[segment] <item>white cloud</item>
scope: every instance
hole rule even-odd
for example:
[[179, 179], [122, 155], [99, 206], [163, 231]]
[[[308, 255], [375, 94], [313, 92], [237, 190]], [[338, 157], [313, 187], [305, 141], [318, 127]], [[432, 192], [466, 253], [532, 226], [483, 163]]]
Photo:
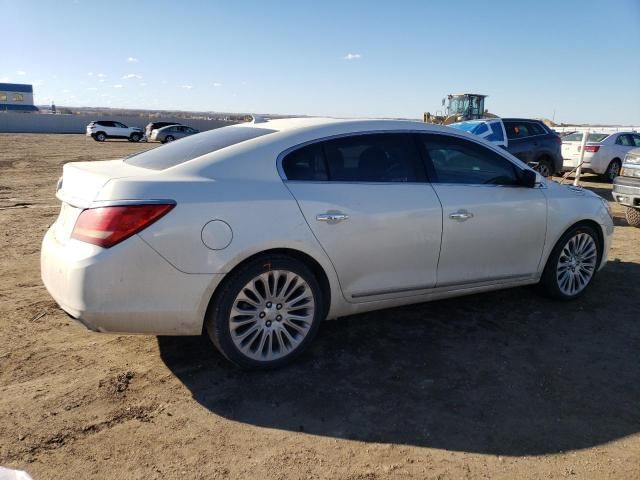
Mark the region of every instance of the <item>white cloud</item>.
[[114, 87], [112, 88], [121, 88], [124, 86], [120, 84], [116, 84], [112, 86]]
[[63, 88], [62, 93], [69, 93], [70, 90], [68, 89], [64, 89]]
[[191, 85], [181, 85], [181, 88], [186, 89], [191, 89], [194, 87]]
[[101, 83], [104, 83], [106, 80], [103, 78], [99, 79], [100, 84]]
[[103, 73], [98, 73], [96, 76], [99, 78], [104, 78], [107, 76]]
[[361, 54], [357, 53], [349, 53], [342, 58], [345, 60], [355, 60], [360, 59], [362, 58]]
[[88, 72], [87, 75], [89, 76], [93, 76], [93, 72]]
[[131, 57], [131, 56], [127, 58], [127, 62], [132, 63], [138, 63], [139, 61], [139, 59], [134, 57]]
[[44, 84], [43, 80], [36, 80], [31, 84], [34, 86], [42, 86]]
[[142, 83], [139, 83], [140, 88], [141, 87], [145, 87], [147, 84], [144, 82], [140, 82]]
[[213, 85], [215, 87], [220, 87], [224, 84], [218, 82], [214, 82]]
[[88, 87], [87, 90], [90, 91], [96, 91], [99, 89], [96, 87]]
[[10, 78], [5, 76], [6, 77], [0, 77], [0, 82], [10, 82]]
[[122, 79], [141, 79], [144, 78], [140, 75], [135, 74], [131, 73], [123, 76]]
[[17, 70], [16, 73], [18, 75], [23, 76], [27, 74], [28, 73], [22, 70]]

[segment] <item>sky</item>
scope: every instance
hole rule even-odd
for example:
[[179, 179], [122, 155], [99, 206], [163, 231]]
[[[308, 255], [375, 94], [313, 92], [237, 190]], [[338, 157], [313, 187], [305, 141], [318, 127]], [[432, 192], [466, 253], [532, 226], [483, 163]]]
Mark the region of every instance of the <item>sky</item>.
[[0, 34], [3, 52], [0, 61], [0, 82], [33, 83], [36, 104], [83, 106], [337, 116], [422, 118], [422, 112], [442, 110], [441, 101], [448, 93], [469, 92], [487, 94], [486, 109], [501, 116], [542, 117], [564, 122], [640, 125], [640, 0], [556, 1], [358, 1], [215, 1], [25, 0], [0, 0], [4, 20]]

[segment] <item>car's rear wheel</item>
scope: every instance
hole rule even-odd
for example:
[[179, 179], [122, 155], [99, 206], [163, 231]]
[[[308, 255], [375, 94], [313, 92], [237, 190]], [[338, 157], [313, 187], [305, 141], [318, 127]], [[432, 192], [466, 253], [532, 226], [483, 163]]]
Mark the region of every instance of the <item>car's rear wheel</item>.
[[625, 215], [627, 222], [630, 226], [636, 227], [640, 227], [640, 209], [636, 208], [628, 207], [625, 206]]
[[173, 141], [176, 139], [172, 136], [170, 135], [166, 137], [165, 138], [164, 143], [168, 143]]
[[544, 177], [550, 177], [554, 174], [552, 163], [546, 156], [538, 160], [537, 165], [534, 169], [540, 173]]
[[577, 225], [568, 230], [560, 239], [554, 248], [549, 258], [541, 279], [541, 285], [546, 292], [553, 297], [563, 300], [571, 300], [583, 294], [595, 276], [601, 257], [601, 246], [597, 235], [594, 229], [587, 225]]
[[130, 137], [130, 140], [133, 142], [139, 142], [141, 138], [141, 135], [138, 133], [132, 133]]
[[104, 142], [106, 139], [106, 134], [102, 132], [99, 132], [94, 135], [94, 139], [99, 142]]
[[605, 172], [603, 176], [606, 181], [612, 183], [616, 177], [620, 174], [621, 166], [621, 162], [617, 159], [613, 159], [610, 163]]
[[266, 255], [257, 258], [233, 271], [228, 275], [209, 308], [205, 324], [209, 336], [215, 345], [227, 359], [244, 368], [262, 369], [278, 367], [287, 363], [305, 350], [312, 340], [324, 315], [323, 294], [318, 282], [311, 270], [304, 264], [290, 257], [281, 255]]

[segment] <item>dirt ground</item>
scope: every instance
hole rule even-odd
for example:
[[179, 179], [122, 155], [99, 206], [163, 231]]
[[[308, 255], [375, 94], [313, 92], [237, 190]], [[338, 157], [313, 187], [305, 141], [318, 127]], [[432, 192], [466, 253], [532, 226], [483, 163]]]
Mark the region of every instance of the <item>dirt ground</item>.
[[[330, 479], [585, 478], [640, 479], [640, 230], [625, 226], [620, 208], [612, 202], [617, 224], [609, 265], [598, 275], [587, 296], [575, 303], [558, 303], [539, 296], [534, 288], [521, 288], [353, 316], [323, 325], [311, 351], [290, 367], [267, 373], [245, 373], [227, 364], [205, 338], [118, 336], [92, 333], [66, 316], [49, 297], [39, 278], [40, 239], [59, 211], [54, 192], [63, 162], [115, 158], [153, 145], [116, 141], [99, 144], [80, 135], [0, 135], [0, 465], [27, 470], [36, 479], [223, 479]], [[589, 176], [583, 183], [610, 200], [610, 187]]]

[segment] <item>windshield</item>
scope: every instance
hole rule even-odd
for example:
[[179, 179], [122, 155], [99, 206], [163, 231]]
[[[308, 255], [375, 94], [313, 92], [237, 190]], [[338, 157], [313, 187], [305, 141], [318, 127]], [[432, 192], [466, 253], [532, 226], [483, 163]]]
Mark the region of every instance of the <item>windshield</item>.
[[252, 139], [253, 139], [276, 131], [268, 129], [239, 126], [230, 126], [211, 130], [175, 141], [154, 149], [144, 151], [126, 158], [124, 162], [134, 166], [155, 170], [163, 170], [180, 164], [209, 153]]
[[[565, 136], [561, 138], [563, 142], [581, 142], [584, 134], [580, 132], [576, 132]], [[598, 143], [600, 142], [609, 136], [609, 134], [595, 133], [590, 133], [587, 138], [587, 142], [593, 142]]]

